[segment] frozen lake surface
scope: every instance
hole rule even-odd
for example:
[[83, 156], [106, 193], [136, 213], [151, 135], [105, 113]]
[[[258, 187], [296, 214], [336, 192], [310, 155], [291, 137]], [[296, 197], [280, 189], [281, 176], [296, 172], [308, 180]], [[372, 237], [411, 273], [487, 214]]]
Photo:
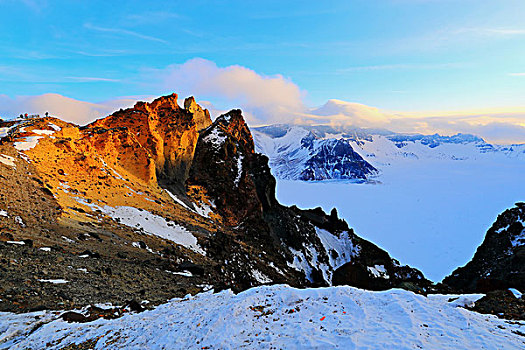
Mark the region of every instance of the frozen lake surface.
[[377, 244], [403, 263], [421, 269], [427, 278], [437, 282], [457, 268], [468, 262], [483, 239], [486, 232], [501, 212], [513, 206], [515, 202], [525, 201], [525, 162], [516, 159], [498, 158], [472, 160], [407, 160], [381, 167], [382, 173], [377, 179], [381, 184], [357, 184], [346, 181], [310, 182], [277, 180], [277, 196], [280, 202], [286, 205], [295, 204], [302, 208], [321, 206], [327, 213], [335, 206], [340, 214], [359, 235]]

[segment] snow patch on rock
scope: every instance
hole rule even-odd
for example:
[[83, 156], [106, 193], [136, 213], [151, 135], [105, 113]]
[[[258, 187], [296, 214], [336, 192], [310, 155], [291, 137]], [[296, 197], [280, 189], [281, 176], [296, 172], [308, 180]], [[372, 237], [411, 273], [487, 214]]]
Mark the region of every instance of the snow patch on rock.
[[241, 178], [243, 169], [242, 164], [243, 156], [239, 154], [237, 158], [237, 173], [236, 177], [234, 181], [235, 186], [238, 186]]
[[62, 279], [38, 279], [39, 282], [47, 283], [58, 284], [64, 284], [69, 283], [69, 281]]
[[54, 134], [55, 131], [49, 130], [41, 130], [35, 129], [31, 131], [34, 133], [40, 135], [50, 135]]
[[220, 147], [226, 140], [227, 138], [222, 131], [218, 128], [213, 128], [209, 134], [205, 136], [203, 140], [208, 143], [210, 143], [216, 147]]
[[4, 163], [3, 164], [11, 167], [15, 167], [15, 161], [14, 163], [15, 158], [2, 154], [0, 154], [0, 163]]
[[162, 217], [149, 212], [145, 210], [127, 206], [112, 207], [107, 205], [99, 206], [92, 203], [88, 203], [80, 197], [75, 199], [80, 203], [99, 210], [121, 224], [140, 230], [147, 234], [157, 236], [183, 246], [205, 256], [205, 252], [198, 244], [197, 239], [193, 234], [183, 227]]
[[30, 136], [23, 138], [23, 141], [18, 141], [14, 143], [14, 147], [18, 150], [21, 151], [25, 151], [29, 150], [33, 148], [38, 144], [38, 140], [42, 139], [44, 137], [42, 136]]
[[273, 280], [258, 270], [256, 269], [255, 268], [252, 272], [253, 277], [260, 283], [264, 284], [267, 283], [271, 283], [272, 281]]
[[385, 265], [375, 265], [372, 267], [367, 267], [367, 270], [376, 278], [380, 278], [389, 279], [390, 277], [387, 272], [384, 266]]
[[137, 208], [124, 206], [116, 207], [105, 206], [100, 210], [114, 219], [127, 226], [142, 230], [146, 233], [166, 239], [192, 250], [200, 254], [205, 255], [204, 250], [198, 244], [196, 237], [190, 232], [183, 227], [172, 222], [168, 222], [165, 218]]

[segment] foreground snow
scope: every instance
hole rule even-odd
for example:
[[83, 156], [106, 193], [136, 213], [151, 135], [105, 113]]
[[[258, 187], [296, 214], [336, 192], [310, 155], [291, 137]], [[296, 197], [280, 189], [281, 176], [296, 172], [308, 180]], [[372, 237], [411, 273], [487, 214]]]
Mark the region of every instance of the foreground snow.
[[348, 287], [336, 287], [300, 290], [281, 285], [254, 288], [236, 295], [227, 290], [217, 294], [206, 293], [190, 298], [173, 300], [150, 311], [125, 316], [113, 321], [100, 319], [88, 324], [68, 323], [57, 319], [59, 313], [41, 312], [19, 315], [0, 313], [0, 348], [25, 349], [59, 349], [71, 344], [92, 341], [89, 348], [100, 349], [124, 348], [129, 349], [233, 349], [241, 348], [258, 349], [280, 348], [291, 349], [331, 348], [352, 349], [419, 349], [522, 349], [525, 345], [525, 338], [515, 333], [525, 331], [525, 325], [471, 312], [459, 307], [478, 299], [480, 295], [449, 296], [437, 295], [426, 297], [401, 290], [374, 292]]

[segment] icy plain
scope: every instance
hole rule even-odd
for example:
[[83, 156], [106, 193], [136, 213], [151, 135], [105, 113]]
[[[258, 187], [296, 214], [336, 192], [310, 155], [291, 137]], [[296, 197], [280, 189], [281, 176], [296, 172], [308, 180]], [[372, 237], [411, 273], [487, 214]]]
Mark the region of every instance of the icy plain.
[[280, 202], [286, 205], [295, 204], [303, 208], [320, 206], [328, 212], [335, 206], [340, 216], [345, 219], [357, 234], [377, 244], [403, 263], [421, 269], [427, 278], [438, 281], [469, 261], [497, 216], [516, 202], [525, 200], [525, 183], [523, 179], [525, 172], [525, 160], [492, 157], [488, 159], [466, 160], [432, 159], [399, 160], [380, 167], [382, 174], [374, 180], [381, 182], [376, 184], [367, 183], [361, 184], [344, 181], [309, 182], [286, 180], [277, 180], [277, 196]]

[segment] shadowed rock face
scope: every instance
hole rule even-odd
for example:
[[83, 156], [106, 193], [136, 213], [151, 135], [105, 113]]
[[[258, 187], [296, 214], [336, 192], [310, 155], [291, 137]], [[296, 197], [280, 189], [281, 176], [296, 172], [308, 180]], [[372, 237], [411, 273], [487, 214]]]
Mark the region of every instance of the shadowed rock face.
[[472, 260], [463, 267], [458, 268], [449, 276], [444, 279], [443, 283], [458, 291], [469, 292], [486, 292], [500, 289], [515, 288], [521, 291], [525, 291], [525, 203], [517, 203], [515, 207], [507, 210], [498, 216], [497, 220], [488, 231], [483, 242], [478, 248]]
[[253, 141], [249, 130], [244, 121], [240, 110], [233, 110], [228, 113], [217, 118], [213, 125], [202, 132], [198, 142], [189, 178], [186, 184], [191, 194], [204, 190], [213, 202], [224, 223], [230, 226], [236, 226], [247, 217], [253, 215], [262, 215], [262, 205], [258, 199], [255, 185], [249, 170], [254, 167], [252, 163], [259, 157], [254, 151]]

